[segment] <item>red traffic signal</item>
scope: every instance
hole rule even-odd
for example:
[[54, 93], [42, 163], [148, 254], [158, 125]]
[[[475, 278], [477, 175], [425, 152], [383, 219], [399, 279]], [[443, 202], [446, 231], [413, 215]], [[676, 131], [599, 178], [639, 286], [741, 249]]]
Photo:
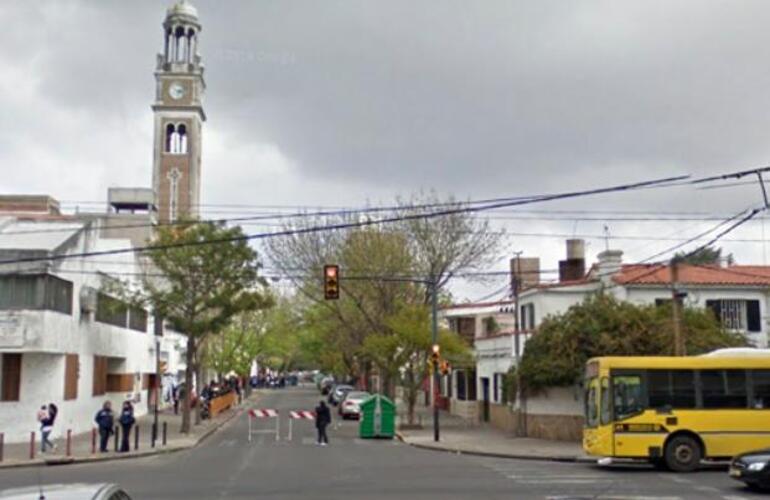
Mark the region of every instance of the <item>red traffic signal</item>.
[[339, 282], [339, 265], [324, 265], [324, 296], [326, 300], [338, 300], [340, 295]]

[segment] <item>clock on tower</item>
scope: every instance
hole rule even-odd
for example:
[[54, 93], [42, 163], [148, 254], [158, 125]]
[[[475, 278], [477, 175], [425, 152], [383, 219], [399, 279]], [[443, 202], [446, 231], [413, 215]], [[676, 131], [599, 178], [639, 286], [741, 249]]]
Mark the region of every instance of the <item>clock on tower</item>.
[[202, 106], [202, 97], [205, 89], [204, 70], [198, 50], [198, 41], [201, 28], [196, 9], [183, 0], [168, 9], [163, 25], [164, 41], [163, 53], [157, 55], [156, 80], [156, 97], [152, 108], [154, 116], [153, 186], [161, 223], [173, 222], [182, 218], [197, 218], [199, 213], [201, 168], [201, 145], [202, 125], [206, 118]]

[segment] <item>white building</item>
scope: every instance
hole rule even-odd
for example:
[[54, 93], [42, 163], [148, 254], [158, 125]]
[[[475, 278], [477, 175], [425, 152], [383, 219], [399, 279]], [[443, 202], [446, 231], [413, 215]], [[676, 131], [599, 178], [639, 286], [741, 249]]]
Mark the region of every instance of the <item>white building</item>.
[[57, 202], [48, 197], [4, 196], [0, 198], [0, 429], [8, 443], [27, 440], [31, 431], [37, 430], [36, 411], [41, 405], [53, 402], [60, 408], [53, 436], [62, 435], [69, 429], [76, 433], [91, 430], [94, 415], [104, 401], [111, 400], [115, 406], [127, 399], [134, 401], [137, 415], [148, 412], [148, 401], [156, 375], [156, 340], [161, 342], [161, 357], [171, 358], [177, 340], [161, 337], [161, 326], [148, 311], [122, 300], [112, 284], [116, 278], [136, 287], [147, 266], [133, 252], [90, 257], [72, 257], [79, 254], [125, 249], [144, 244], [151, 231], [152, 214], [120, 214], [120, 203], [113, 204], [114, 213], [61, 215]]

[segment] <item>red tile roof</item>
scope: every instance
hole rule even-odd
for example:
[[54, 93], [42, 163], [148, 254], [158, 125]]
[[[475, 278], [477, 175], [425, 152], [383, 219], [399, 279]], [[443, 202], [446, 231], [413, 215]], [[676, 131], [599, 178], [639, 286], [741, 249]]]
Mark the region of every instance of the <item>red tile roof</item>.
[[[678, 282], [685, 284], [704, 285], [765, 286], [770, 286], [770, 266], [760, 266], [738, 265], [723, 267], [712, 265], [695, 265], [679, 264], [678, 269]], [[621, 271], [612, 278], [616, 283], [626, 285], [656, 285], [671, 284], [671, 270], [669, 266], [658, 264], [628, 264], [622, 266]]]

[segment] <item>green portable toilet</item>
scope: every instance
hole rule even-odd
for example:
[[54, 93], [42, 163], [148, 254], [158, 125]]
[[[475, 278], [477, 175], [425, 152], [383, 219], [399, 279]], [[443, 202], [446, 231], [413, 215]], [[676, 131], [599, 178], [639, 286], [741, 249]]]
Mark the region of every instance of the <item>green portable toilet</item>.
[[379, 394], [376, 394], [360, 404], [361, 414], [359, 428], [359, 434], [360, 438], [393, 438], [395, 433], [395, 421], [396, 411], [395, 404], [388, 398]]

